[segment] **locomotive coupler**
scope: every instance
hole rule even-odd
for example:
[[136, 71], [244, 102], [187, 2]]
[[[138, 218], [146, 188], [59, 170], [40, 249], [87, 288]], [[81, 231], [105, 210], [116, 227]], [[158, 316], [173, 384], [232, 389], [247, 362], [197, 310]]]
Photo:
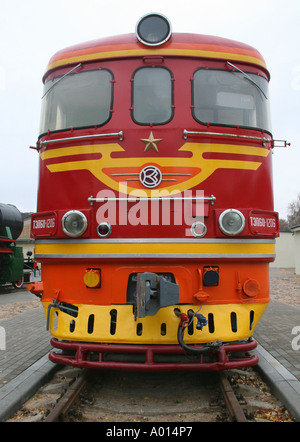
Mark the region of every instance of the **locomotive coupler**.
[[148, 316], [152, 316], [156, 314], [160, 308], [178, 304], [179, 300], [179, 286], [175, 283], [169, 281], [162, 275], [157, 274], [155, 273], [146, 272], [137, 274], [136, 298], [135, 313], [135, 319], [137, 317], [142, 318]]

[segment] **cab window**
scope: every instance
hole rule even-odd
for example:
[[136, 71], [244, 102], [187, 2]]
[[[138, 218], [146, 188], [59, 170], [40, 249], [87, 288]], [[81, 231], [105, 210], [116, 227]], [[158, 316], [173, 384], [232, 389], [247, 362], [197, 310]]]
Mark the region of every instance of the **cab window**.
[[64, 77], [56, 77], [45, 83], [42, 107], [40, 134], [54, 131], [93, 126], [100, 126], [106, 123], [110, 119], [112, 110], [113, 84], [113, 74], [108, 70], [103, 69], [99, 70], [87, 71], [68, 75]]
[[151, 123], [155, 125], [165, 124], [171, 120], [173, 116], [173, 90], [172, 73], [166, 68], [154, 66], [155, 67], [146, 67], [140, 68], [134, 72], [132, 80], [132, 96], [131, 111], [132, 119], [137, 123], [143, 125], [147, 125]]
[[195, 119], [200, 123], [207, 124], [233, 126], [241, 126], [262, 129], [271, 131], [269, 111], [268, 88], [268, 82], [264, 77], [251, 73], [247, 73], [247, 77], [240, 72], [209, 69], [199, 69], [194, 74], [192, 85], [192, 112]]

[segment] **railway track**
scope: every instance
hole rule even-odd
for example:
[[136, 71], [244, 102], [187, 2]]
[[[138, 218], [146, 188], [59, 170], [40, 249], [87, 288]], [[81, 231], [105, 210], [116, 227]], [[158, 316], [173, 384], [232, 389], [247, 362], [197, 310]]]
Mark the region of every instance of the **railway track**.
[[[271, 415], [276, 420], [276, 414], [280, 414], [278, 420], [293, 420], [274, 396], [270, 393], [268, 388], [253, 369], [237, 370], [232, 370], [220, 373], [194, 373], [190, 372], [154, 373], [91, 371], [73, 369], [74, 376], [67, 378], [66, 373], [73, 370], [69, 368], [63, 368], [56, 376], [52, 383], [42, 388], [11, 420], [38, 420], [47, 422], [64, 421], [77, 421], [89, 422], [96, 421], [109, 423], [114, 422], [122, 422], [143, 423], [160, 422], [164, 424], [172, 422], [210, 422], [229, 421], [242, 422], [268, 420]], [[51, 403], [51, 392], [55, 391], [55, 387], [60, 385], [65, 394], [57, 394]], [[46, 406], [41, 405], [43, 401], [43, 395], [47, 397]]]
[[[85, 371], [83, 371], [65, 393], [44, 421], [49, 422], [54, 422], [68, 420], [68, 414], [74, 403], [77, 400], [80, 393], [87, 385], [87, 375]], [[219, 385], [229, 415], [229, 419], [238, 422], [248, 422], [245, 413], [240, 404], [233, 390], [229, 381], [224, 373], [219, 373]], [[88, 402], [90, 406], [93, 403]]]

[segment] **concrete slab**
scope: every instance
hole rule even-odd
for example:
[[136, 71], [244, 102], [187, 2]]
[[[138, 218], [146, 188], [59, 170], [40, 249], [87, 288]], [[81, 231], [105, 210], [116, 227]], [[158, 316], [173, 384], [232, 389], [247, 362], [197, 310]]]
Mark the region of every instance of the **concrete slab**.
[[255, 351], [259, 358], [258, 368], [260, 371], [262, 376], [270, 387], [271, 390], [274, 394], [282, 403], [292, 415], [294, 417], [300, 422], [300, 381], [274, 358], [270, 353], [265, 350], [262, 346], [259, 345]]

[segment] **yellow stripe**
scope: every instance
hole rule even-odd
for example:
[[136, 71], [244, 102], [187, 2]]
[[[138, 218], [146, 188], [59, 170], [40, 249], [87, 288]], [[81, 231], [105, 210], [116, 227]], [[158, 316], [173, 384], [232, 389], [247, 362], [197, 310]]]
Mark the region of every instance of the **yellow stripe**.
[[231, 242], [225, 243], [149, 243], [74, 243], [63, 242], [50, 244], [37, 243], [35, 247], [35, 255], [42, 255], [99, 255], [99, 259], [103, 255], [138, 255], [163, 255], [165, 254], [178, 256], [191, 254], [196, 256], [201, 254], [208, 255], [233, 255], [237, 254], [246, 255], [266, 255], [275, 254], [275, 244], [271, 243], [247, 243], [249, 242], [233, 243]]
[[[197, 154], [200, 150], [200, 153], [210, 152], [217, 153], [236, 154], [267, 157], [270, 151], [266, 148], [249, 146], [206, 143], [186, 143], [179, 149], [182, 151], [191, 151]], [[118, 151], [122, 152], [125, 150], [117, 143], [106, 143], [108, 144], [87, 145], [83, 145], [52, 149], [43, 151], [41, 154], [41, 160], [51, 159], [76, 155], [93, 154], [101, 153], [103, 155]], [[124, 165], [124, 160], [131, 163], [125, 166], [132, 166], [132, 161], [136, 160], [136, 158], [123, 158], [121, 159], [115, 158], [113, 164], [115, 166]], [[139, 159], [144, 163], [151, 160], [153, 161], [153, 157], [149, 158], [143, 157]], [[174, 158], [170, 156], [169, 160], [174, 160]], [[159, 161], [160, 157], [156, 160]], [[180, 161], [182, 161], [181, 157]]]
[[[192, 156], [188, 158], [176, 157], [158, 157], [154, 159], [153, 157], [121, 158], [111, 158], [112, 152], [124, 152], [124, 150], [118, 143], [105, 144], [69, 147], [47, 150], [41, 153], [41, 159], [44, 160], [83, 154], [101, 154], [101, 158], [60, 162], [48, 165], [47, 166], [52, 173], [79, 170], [88, 170], [100, 181], [109, 187], [120, 192], [129, 193], [133, 196], [144, 196], [146, 191], [148, 196], [153, 196], [153, 190], [146, 189], [140, 190], [130, 186], [125, 186], [103, 172], [102, 169], [112, 167], [140, 167], [148, 163], [155, 163], [162, 167], [177, 167], [179, 172], [181, 167], [193, 167], [198, 168], [200, 172], [186, 181], [165, 187], [170, 194], [173, 191], [180, 192], [193, 187], [204, 181], [216, 170], [221, 168], [230, 169], [236, 169], [257, 170], [261, 164], [261, 161], [248, 161], [247, 156], [268, 157], [270, 150], [260, 147], [243, 146], [203, 143], [186, 143], [178, 150], [181, 152], [192, 152]], [[235, 154], [241, 155], [241, 160], [235, 159], [206, 159], [202, 157], [206, 153], [212, 153]]]
[[47, 70], [53, 69], [63, 65], [70, 64], [98, 59], [104, 59], [117, 57], [121, 57], [144, 56], [148, 54], [161, 55], [186, 56], [193, 57], [199, 57], [223, 59], [227, 59], [252, 63], [266, 68], [264, 61], [253, 56], [237, 54], [230, 52], [207, 51], [203, 50], [169, 49], [164, 49], [146, 50], [144, 49], [124, 50], [108, 52], [97, 52], [90, 54], [84, 54], [72, 57], [61, 59], [49, 64]]

